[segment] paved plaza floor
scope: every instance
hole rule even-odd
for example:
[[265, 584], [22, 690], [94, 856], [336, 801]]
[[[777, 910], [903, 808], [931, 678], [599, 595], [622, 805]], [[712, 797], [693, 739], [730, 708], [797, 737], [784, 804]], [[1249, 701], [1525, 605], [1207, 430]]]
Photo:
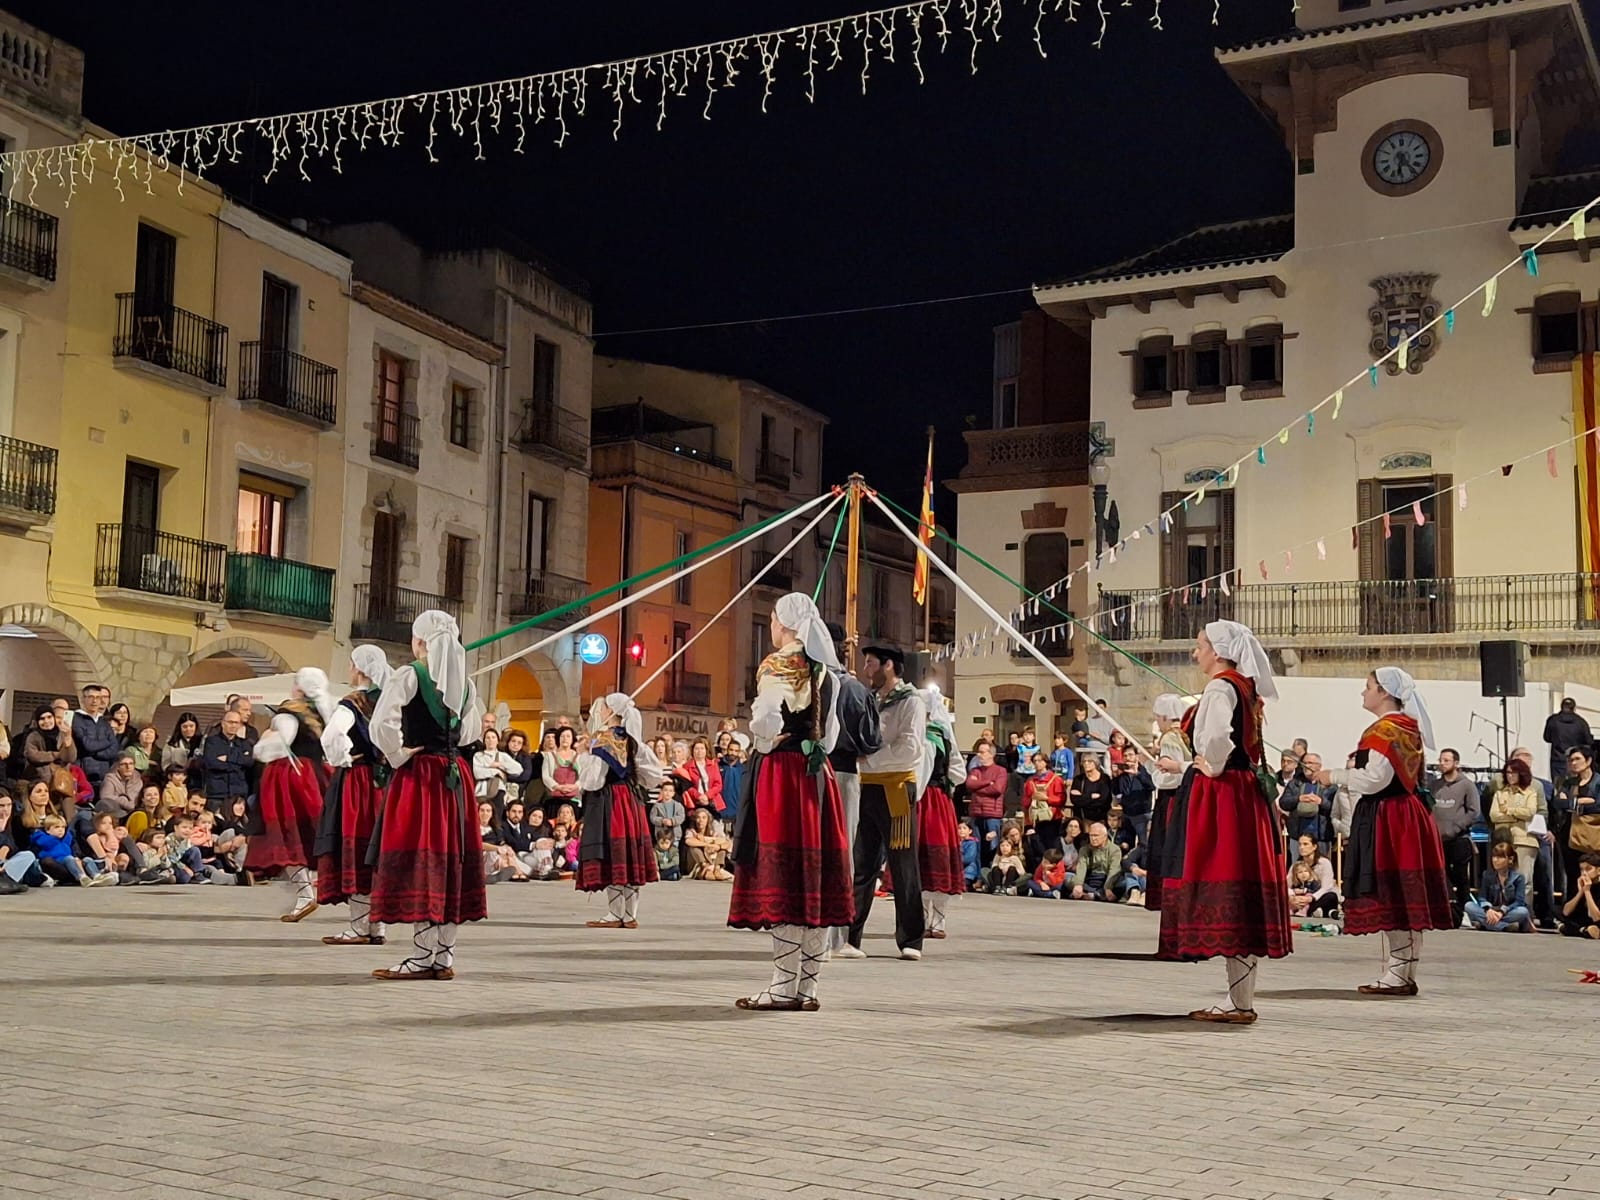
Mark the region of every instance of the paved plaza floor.
[[325, 908], [300, 926], [281, 925], [282, 887], [52, 890], [0, 900], [0, 1072], [8, 1124], [0, 1196], [114, 1197], [118, 1200], [452, 1198], [725, 1198], [937, 1197], [958, 1200], [1329, 1197], [1334, 1200], [1595, 1197], [1600, 1181], [1600, 988], [1574, 985], [1565, 967], [1600, 966], [1600, 948], [1548, 936], [1430, 934], [1419, 999], [1374, 1001], [1352, 990], [1375, 972], [1376, 939], [1300, 937], [1293, 958], [1263, 967], [1257, 1026], [1224, 1029], [1171, 1018], [1220, 998], [1222, 967], [1153, 962], [1156, 915], [1128, 908], [973, 896], [954, 904], [951, 936], [914, 964], [894, 958], [889, 904], [876, 906], [864, 960], [826, 967], [818, 1014], [748, 1015], [730, 1005], [767, 978], [767, 938], [725, 929], [726, 885], [686, 882], [647, 887], [638, 931], [586, 930], [600, 906], [556, 883], [491, 888], [492, 921], [463, 931], [453, 983], [376, 983], [366, 972], [399, 957], [398, 948], [325, 948], [317, 939], [342, 927], [342, 910]]

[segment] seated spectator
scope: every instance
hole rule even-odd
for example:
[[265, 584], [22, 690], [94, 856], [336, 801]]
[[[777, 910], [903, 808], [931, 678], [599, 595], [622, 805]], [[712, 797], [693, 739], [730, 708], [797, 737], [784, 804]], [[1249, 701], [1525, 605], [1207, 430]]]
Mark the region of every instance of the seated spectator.
[[1069, 866], [1069, 872], [1076, 864], [1078, 850], [1087, 840], [1083, 830], [1083, 824], [1077, 817], [1071, 817], [1064, 823], [1063, 832], [1063, 843], [1068, 852], [1067, 859]]
[[53, 768], [70, 766], [76, 759], [76, 748], [69, 728], [58, 728], [56, 715], [52, 706], [41, 706], [35, 710], [34, 720], [22, 737], [21, 752], [27, 774], [23, 778], [50, 780]]
[[676, 777], [666, 776], [661, 781], [656, 801], [649, 806], [649, 816], [652, 828], [656, 833], [665, 832], [671, 834], [675, 846], [680, 845], [688, 815], [683, 804], [678, 799], [677, 792], [680, 782]]
[[98, 869], [96, 874], [109, 874], [117, 878], [119, 882], [131, 883], [136, 881], [139, 864], [135, 863], [123, 846], [127, 833], [125, 827], [119, 835], [113, 813], [101, 812], [94, 815], [92, 830], [87, 839], [88, 854], [84, 859], [85, 864], [93, 861]]
[[572, 805], [562, 801], [558, 804], [552, 824], [551, 840], [554, 866], [562, 878], [569, 878], [576, 869], [580, 832]]
[[1079, 703], [1073, 706], [1073, 719], [1069, 729], [1072, 747], [1076, 750], [1093, 749], [1093, 739], [1087, 719], [1088, 715], [1087, 705]]
[[52, 815], [64, 818], [62, 811], [49, 784], [41, 780], [34, 780], [23, 795], [21, 807], [13, 821], [19, 830], [19, 838], [25, 838], [35, 830], [41, 828], [46, 817]]
[[[166, 781], [161, 793], [163, 809], [168, 813], [186, 810], [188, 799], [191, 793], [188, 770], [177, 766], [168, 766], [166, 770]], [[204, 795], [203, 790], [196, 789], [196, 794]]]
[[74, 883], [80, 886], [98, 886], [102, 880], [107, 884], [115, 885], [117, 878], [114, 874], [104, 875], [95, 860], [82, 860], [75, 852], [75, 846], [68, 834], [65, 819], [53, 812], [45, 816], [40, 827], [30, 833], [30, 846], [44, 872], [62, 883]]
[[1484, 872], [1480, 883], [1479, 896], [1465, 905], [1468, 921], [1477, 929], [1500, 932], [1531, 932], [1530, 912], [1527, 903], [1526, 879], [1516, 868], [1516, 847], [1508, 841], [1497, 841], [1491, 849], [1491, 867]]
[[140, 841], [140, 847], [146, 866], [141, 875], [141, 883], [158, 884], [179, 882], [174, 865], [169, 861], [167, 837], [164, 828], [154, 827], [146, 830]]
[[146, 783], [141, 790], [138, 805], [126, 819], [125, 824], [130, 838], [137, 842], [151, 825], [164, 823], [168, 815], [163, 806], [161, 788], [153, 783]]
[[1049, 757], [1049, 769], [1064, 781], [1072, 780], [1076, 773], [1075, 756], [1073, 750], [1067, 746], [1067, 735], [1058, 732], [1053, 739], [1054, 745]]
[[517, 857], [528, 870], [532, 878], [542, 878], [549, 872], [551, 857], [548, 845], [541, 854], [537, 848], [539, 839], [533, 827], [527, 822], [525, 805], [521, 799], [508, 799], [499, 832], [504, 843]]
[[17, 840], [20, 829], [14, 810], [14, 798], [9, 790], [0, 785], [0, 894], [13, 894], [31, 887], [47, 886], [53, 883], [39, 867], [37, 857], [31, 849], [24, 848]]
[[119, 751], [111, 769], [101, 783], [95, 811], [111, 813], [123, 821], [137, 809], [145, 781], [136, 768], [135, 756], [129, 750]]
[[1124, 904], [1136, 906], [1145, 906], [1148, 874], [1145, 867], [1146, 845], [1142, 842], [1135, 845], [1130, 852], [1125, 855], [1123, 861], [1123, 873], [1117, 885]]
[[1067, 875], [1063, 851], [1058, 845], [1045, 851], [1043, 857], [1026, 885], [1027, 894], [1035, 898], [1060, 899]]
[[961, 850], [965, 885], [968, 891], [978, 890], [981, 867], [981, 848], [970, 823], [964, 820], [958, 823], [959, 846]]
[[127, 749], [133, 755], [136, 769], [142, 778], [147, 781], [158, 776], [161, 770], [161, 749], [159, 745], [159, 732], [154, 725], [147, 725], [138, 729], [133, 742]]
[[1120, 769], [1125, 762], [1130, 761], [1137, 762], [1137, 754], [1126, 735], [1121, 730], [1113, 729], [1110, 735], [1108, 749], [1106, 755], [1110, 774], [1114, 777], [1120, 774]]
[[724, 868], [731, 844], [713, 818], [711, 807], [697, 807], [691, 815], [689, 827], [682, 840], [689, 879], [725, 881], [733, 879], [733, 875]]
[[1559, 919], [1560, 933], [1565, 936], [1582, 937], [1600, 940], [1600, 854], [1589, 852], [1579, 858], [1574, 895], [1562, 907]]
[[1291, 915], [1300, 916], [1312, 915], [1330, 917], [1337, 916], [1340, 903], [1340, 897], [1335, 884], [1332, 866], [1311, 834], [1303, 832], [1297, 840], [1298, 856], [1288, 872], [1289, 903]]
[[658, 831], [654, 845], [659, 877], [660, 881], [679, 881], [681, 877], [679, 849], [670, 833], [663, 830]]
[[984, 884], [982, 889], [992, 894], [1018, 895], [1028, 875], [1021, 850], [1021, 838], [1014, 829], [1008, 829], [1002, 834], [992, 862], [984, 875]]
[[[509, 880], [523, 883], [531, 878], [531, 871], [506, 842], [501, 831], [500, 819], [496, 816], [493, 801], [483, 798], [478, 804], [485, 882], [491, 884]], [[486, 730], [487, 736], [493, 738], [495, 730]]]
[[1075, 900], [1115, 901], [1115, 884], [1122, 871], [1122, 857], [1120, 849], [1109, 839], [1109, 831], [1104, 823], [1094, 822], [1088, 827], [1088, 845], [1080, 849], [1078, 863], [1070, 878], [1070, 890], [1066, 895]]
[[189, 884], [208, 884], [212, 882], [211, 875], [204, 866], [200, 850], [191, 844], [190, 840], [195, 828], [194, 818], [186, 814], [173, 814], [166, 824], [166, 862], [172, 867], [178, 883]]
[[1125, 859], [1138, 842], [1138, 835], [1132, 824], [1126, 820], [1124, 813], [1120, 806], [1114, 805], [1106, 821], [1109, 836], [1122, 852]]
[[227, 875], [237, 878], [242, 871], [244, 852], [247, 845], [246, 837], [231, 827], [218, 831], [218, 816], [207, 808], [196, 816], [196, 830], [206, 841], [195, 843], [202, 846], [202, 864], [213, 869], [214, 876]]

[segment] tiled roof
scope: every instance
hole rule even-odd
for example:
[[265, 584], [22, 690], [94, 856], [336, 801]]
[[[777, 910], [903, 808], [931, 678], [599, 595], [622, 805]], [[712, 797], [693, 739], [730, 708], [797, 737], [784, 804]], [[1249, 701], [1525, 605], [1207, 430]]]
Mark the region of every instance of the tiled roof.
[[1277, 260], [1293, 248], [1294, 218], [1290, 214], [1205, 226], [1139, 255], [1080, 275], [1050, 281], [1040, 286], [1064, 286], [1081, 285]]
[[1512, 231], [1546, 227], [1562, 221], [1600, 195], [1600, 167], [1571, 173], [1530, 179], [1517, 216], [1510, 225]]
[[1218, 47], [1218, 54], [1225, 54], [1291, 44], [1328, 35], [1361, 29], [1404, 25], [1449, 13], [1510, 7], [1519, 0], [1471, 0], [1466, 3], [1456, 4], [1424, 11], [1376, 17], [1351, 23], [1310, 30], [1294, 30], [1279, 36], [1230, 46]]

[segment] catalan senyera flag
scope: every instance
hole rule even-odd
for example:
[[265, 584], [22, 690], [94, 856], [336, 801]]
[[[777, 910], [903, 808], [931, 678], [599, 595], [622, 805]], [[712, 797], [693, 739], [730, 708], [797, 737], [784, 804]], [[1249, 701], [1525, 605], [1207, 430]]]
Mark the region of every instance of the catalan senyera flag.
[[927, 461], [919, 523], [918, 535], [922, 548], [918, 551], [913, 580], [913, 594], [916, 605], [921, 606], [927, 602], [930, 567], [927, 548], [931, 544], [935, 531], [935, 521], [933, 507], [933, 440], [930, 432]]
[[[1579, 570], [1588, 573], [1600, 573], [1600, 451], [1595, 434], [1579, 438], [1574, 446], [1577, 470], [1579, 531]], [[1592, 430], [1600, 423], [1600, 401], [1597, 397], [1596, 353], [1582, 353], [1574, 360], [1572, 371], [1574, 421], [1576, 431]], [[1593, 621], [1597, 616], [1597, 596], [1592, 588], [1584, 588], [1581, 592], [1583, 599], [1583, 617]]]

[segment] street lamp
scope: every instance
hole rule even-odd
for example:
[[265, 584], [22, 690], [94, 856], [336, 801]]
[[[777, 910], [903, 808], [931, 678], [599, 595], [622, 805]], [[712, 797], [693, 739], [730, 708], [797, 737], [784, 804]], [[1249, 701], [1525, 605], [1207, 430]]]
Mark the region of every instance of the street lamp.
[[1095, 551], [1097, 561], [1103, 552], [1106, 538], [1106, 511], [1108, 490], [1109, 466], [1105, 463], [1103, 454], [1095, 454], [1091, 459], [1088, 470], [1089, 477], [1091, 481], [1095, 527]]

